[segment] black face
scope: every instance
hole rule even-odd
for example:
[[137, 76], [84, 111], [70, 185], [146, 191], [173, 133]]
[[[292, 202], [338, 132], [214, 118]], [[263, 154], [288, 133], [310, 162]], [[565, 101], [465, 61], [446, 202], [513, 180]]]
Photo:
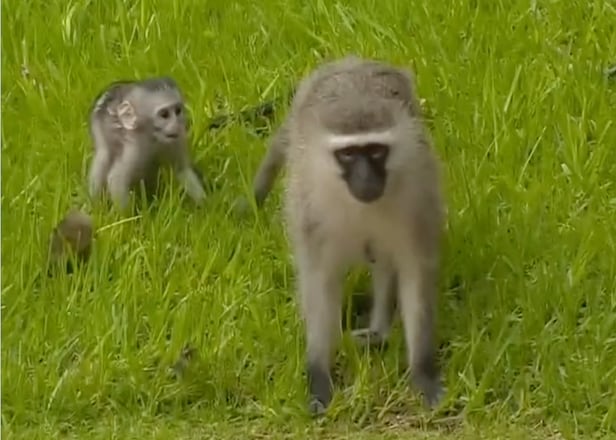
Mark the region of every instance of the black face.
[[334, 152], [335, 157], [342, 170], [342, 177], [346, 182], [349, 189], [355, 198], [365, 203], [369, 203], [374, 201], [381, 197], [384, 192], [387, 174], [385, 164], [388, 157], [390, 148], [389, 145], [378, 143], [370, 143], [362, 145], [352, 145], [339, 149]]

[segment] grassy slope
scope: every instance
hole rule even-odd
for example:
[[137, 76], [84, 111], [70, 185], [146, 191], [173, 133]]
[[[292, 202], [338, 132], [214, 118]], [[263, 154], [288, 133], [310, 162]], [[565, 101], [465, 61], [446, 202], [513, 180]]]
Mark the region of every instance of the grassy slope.
[[[616, 208], [615, 86], [605, 82], [601, 72], [616, 55], [616, 9], [612, 1], [492, 1], [412, 2], [263, 0], [259, 6], [220, 0], [136, 1], [129, 11], [122, 1], [2, 1], [2, 433], [24, 438], [50, 438], [50, 432], [89, 438], [188, 438], [245, 434], [325, 432], [332, 438], [376, 438], [379, 431], [400, 432], [416, 430], [434, 438], [527, 438], [530, 432], [542, 439], [560, 431], [565, 438], [612, 434], [616, 428], [616, 280], [614, 212]], [[425, 414], [399, 380], [398, 360], [404, 347], [398, 332], [388, 353], [368, 358], [347, 343], [339, 357], [347, 372], [330, 419], [318, 427], [304, 418], [303, 337], [293, 301], [292, 267], [280, 220], [278, 190], [260, 218], [240, 222], [226, 215], [234, 198], [245, 190], [265, 145], [241, 125], [206, 134], [207, 119], [225, 107], [234, 110], [280, 94], [321, 59], [349, 52], [413, 66], [430, 114], [435, 145], [445, 162], [450, 218], [443, 268], [440, 330], [450, 398], [442, 414]], [[83, 182], [91, 149], [85, 124], [90, 99], [110, 80], [165, 73], [173, 75], [185, 90], [194, 119], [195, 154], [210, 182], [211, 195], [206, 208], [197, 211], [171, 190], [156, 211], [121, 225], [113, 212], [93, 211], [98, 226], [109, 226], [99, 233], [93, 263], [79, 276], [38, 283], [36, 275], [49, 229], [72, 204], [87, 205]], [[188, 340], [198, 348], [198, 357], [181, 383], [169, 379], [167, 370]], [[355, 278], [357, 290], [366, 279]]]

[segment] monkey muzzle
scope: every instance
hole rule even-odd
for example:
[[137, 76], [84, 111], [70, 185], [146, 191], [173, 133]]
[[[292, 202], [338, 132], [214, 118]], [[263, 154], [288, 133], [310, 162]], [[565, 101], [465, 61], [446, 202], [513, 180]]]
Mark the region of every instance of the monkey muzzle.
[[386, 181], [386, 175], [383, 169], [371, 163], [369, 160], [359, 157], [347, 171], [345, 174], [345, 178], [348, 187], [352, 195], [358, 200], [364, 203], [370, 203], [376, 201], [383, 195]]

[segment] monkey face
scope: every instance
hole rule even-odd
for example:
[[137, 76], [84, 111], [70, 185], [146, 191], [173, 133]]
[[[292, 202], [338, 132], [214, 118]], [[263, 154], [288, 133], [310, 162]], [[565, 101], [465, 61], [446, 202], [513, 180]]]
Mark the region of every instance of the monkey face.
[[185, 137], [186, 125], [183, 104], [179, 102], [172, 104], [159, 107], [155, 112], [152, 120], [154, 137], [160, 144], [168, 144], [177, 142]]
[[345, 181], [350, 192], [356, 199], [364, 203], [370, 203], [380, 198], [384, 193], [387, 177], [387, 172], [385, 166], [390, 150], [390, 146], [382, 143], [369, 143], [362, 145], [351, 145], [335, 150], [334, 156], [342, 171], [342, 177]]

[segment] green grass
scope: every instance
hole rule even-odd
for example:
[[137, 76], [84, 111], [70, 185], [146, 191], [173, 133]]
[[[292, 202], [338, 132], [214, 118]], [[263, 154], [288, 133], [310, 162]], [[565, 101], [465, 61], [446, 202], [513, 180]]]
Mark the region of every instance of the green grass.
[[[214, 0], [148, 1], [5, 1], [2, 7], [2, 433], [7, 438], [257, 438], [268, 435], [277, 438], [388, 438], [411, 434], [419, 438], [609, 438], [616, 435], [616, 82], [608, 83], [602, 71], [616, 60], [616, 3], [610, 0], [492, 1], [411, 2], [263, 0], [259, 3]], [[449, 219], [443, 261], [438, 329], [449, 397], [439, 412], [427, 413], [400, 377], [404, 346], [399, 327], [384, 355], [365, 355], [346, 340], [338, 358], [344, 374], [328, 419], [312, 422], [305, 413], [306, 392], [303, 371], [303, 335], [294, 300], [293, 268], [280, 214], [280, 186], [259, 216], [241, 220], [228, 215], [234, 199], [246, 191], [265, 146], [264, 140], [238, 123], [214, 133], [205, 129], [211, 117], [281, 96], [320, 61], [353, 52], [413, 67], [426, 105], [435, 146], [444, 163]], [[111, 80], [161, 74], [175, 76], [187, 96], [192, 116], [193, 152], [209, 181], [209, 200], [201, 210], [183, 200], [175, 182], [155, 208], [124, 224], [116, 213], [89, 205], [84, 181], [91, 150], [86, 123], [91, 99]], [[92, 262], [74, 277], [38, 278], [50, 229], [75, 204], [92, 213], [99, 228]], [[187, 342], [198, 350], [182, 381], [173, 379], [167, 372]], [[347, 289], [365, 290], [367, 278], [355, 276]]]

